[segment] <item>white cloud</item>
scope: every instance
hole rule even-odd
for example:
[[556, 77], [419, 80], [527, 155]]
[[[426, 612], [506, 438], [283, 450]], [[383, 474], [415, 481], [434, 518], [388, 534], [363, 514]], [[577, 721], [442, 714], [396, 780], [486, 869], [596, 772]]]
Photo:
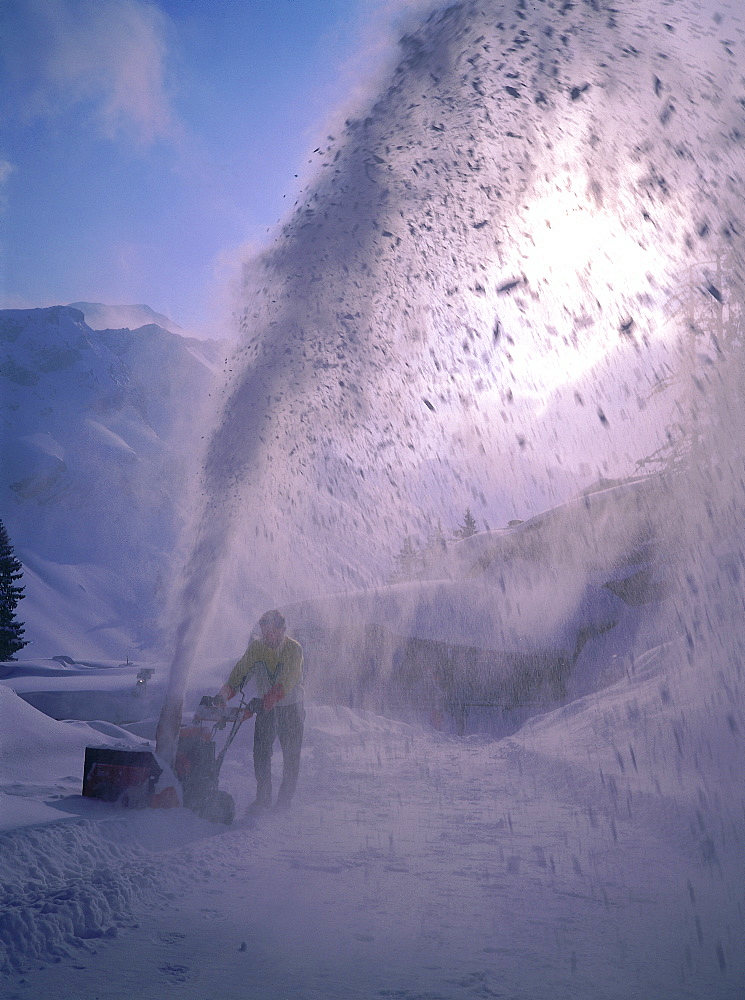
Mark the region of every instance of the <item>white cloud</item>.
[[14, 165], [5, 160], [0, 160], [0, 187], [2, 187], [6, 182], [15, 169]]
[[18, 93], [18, 106], [29, 118], [57, 116], [73, 107], [86, 108], [99, 129], [109, 138], [128, 138], [147, 145], [159, 139], [174, 140], [180, 132], [168, 92], [166, 71], [169, 21], [160, 9], [142, 0], [20, 0], [6, 26], [6, 63]]
[[0, 162], [0, 212], [4, 211], [7, 206], [7, 193], [6, 186], [9, 178], [16, 168], [13, 164], [3, 158]]

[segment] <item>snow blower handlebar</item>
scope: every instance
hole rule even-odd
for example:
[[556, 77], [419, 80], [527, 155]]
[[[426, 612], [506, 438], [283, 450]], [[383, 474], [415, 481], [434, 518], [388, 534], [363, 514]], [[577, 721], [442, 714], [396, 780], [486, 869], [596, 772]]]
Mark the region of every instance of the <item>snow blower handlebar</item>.
[[194, 715], [193, 721], [196, 725], [200, 725], [204, 722], [213, 722], [213, 734], [217, 731], [225, 728], [227, 724], [232, 724], [224, 745], [216, 760], [218, 773], [225, 755], [243, 722], [265, 711], [264, 698], [254, 697], [246, 705], [241, 687], [241, 699], [238, 707], [228, 708], [221, 694], [214, 696], [205, 695], [201, 699], [197, 710]]
[[214, 696], [205, 695], [201, 698], [199, 706], [194, 716], [194, 722], [212, 721], [216, 723], [218, 728], [223, 728], [229, 722], [233, 722], [239, 719], [243, 721], [261, 713], [264, 709], [262, 697], [253, 697], [247, 704], [242, 700], [237, 707], [228, 708], [220, 695]]
[[201, 699], [193, 718], [193, 723], [200, 726], [204, 722], [213, 722], [213, 735], [216, 731], [224, 729], [229, 722], [230, 729], [223, 747], [216, 759], [216, 767], [218, 774], [225, 755], [243, 722], [251, 718], [261, 710], [261, 699], [252, 699], [247, 706], [242, 697], [240, 704], [236, 707], [228, 708], [220, 695], [214, 696], [205, 695]]
[[228, 708], [221, 697], [205, 695], [201, 699], [198, 707], [194, 715], [194, 723], [213, 722], [216, 729], [223, 729], [229, 723], [241, 722], [251, 718], [262, 710], [262, 701], [259, 697], [252, 699], [247, 705], [242, 701], [238, 706]]

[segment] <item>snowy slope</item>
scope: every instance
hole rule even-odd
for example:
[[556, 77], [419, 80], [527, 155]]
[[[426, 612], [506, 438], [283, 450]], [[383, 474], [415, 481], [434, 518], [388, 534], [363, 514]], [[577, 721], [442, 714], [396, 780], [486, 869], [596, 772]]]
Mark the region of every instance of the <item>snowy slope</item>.
[[[27, 597], [20, 607], [34, 655], [56, 654], [125, 656], [135, 645], [155, 642], [173, 557], [188, 509], [187, 484], [196, 464], [211, 397], [222, 376], [222, 345], [185, 339], [152, 324], [137, 330], [92, 331], [77, 309], [57, 307], [37, 310], [8, 310], [0, 314], [2, 457], [1, 505], [4, 521], [17, 554], [26, 568]], [[46, 634], [34, 624], [54, 621], [57, 636]]]
[[80, 793], [80, 781], [78, 761], [82, 759], [85, 746], [108, 745], [126, 747], [141, 746], [144, 742], [112, 726], [109, 733], [103, 733], [83, 722], [73, 721], [57, 721], [38, 711], [24, 701], [8, 686], [0, 685], [0, 716], [4, 720], [0, 740], [0, 759], [2, 763], [2, 802], [0, 806], [0, 825], [4, 829], [60, 820], [60, 813], [52, 810], [54, 802], [72, 793]]
[[656, 640], [669, 628], [674, 635], [680, 627], [670, 623], [677, 574], [657, 512], [672, 490], [665, 477], [647, 477], [581, 496], [507, 529], [479, 533], [432, 554], [420, 580], [310, 600], [285, 607], [286, 615], [306, 651], [309, 690], [317, 697], [391, 713], [453, 716], [462, 730], [470, 713], [477, 730], [486, 723], [492, 731], [509, 730], [537, 709], [595, 689], [612, 676], [611, 663], [602, 665], [602, 679], [584, 666], [592, 650], [618, 645], [615, 670], [622, 671], [628, 658], [647, 649], [649, 625]]

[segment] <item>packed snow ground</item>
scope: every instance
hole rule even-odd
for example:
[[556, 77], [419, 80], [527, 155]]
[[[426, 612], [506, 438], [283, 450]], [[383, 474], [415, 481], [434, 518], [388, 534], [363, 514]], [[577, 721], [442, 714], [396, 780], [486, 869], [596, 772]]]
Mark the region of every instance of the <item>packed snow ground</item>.
[[[128, 811], [79, 796], [84, 745], [141, 740], [112, 724], [55, 721], [43, 715], [12, 693], [13, 677], [0, 686], [3, 720], [2, 963], [4, 996], [120, 1000], [124, 998], [359, 998], [584, 997], [737, 998], [744, 982], [740, 739], [732, 731], [715, 753], [674, 752], [680, 709], [695, 708], [700, 681], [684, 668], [685, 643], [675, 640], [652, 650], [609, 687], [532, 721], [515, 736], [500, 740], [477, 734], [462, 739], [350, 709], [309, 705], [301, 784], [293, 811], [226, 828], [213, 826], [183, 809]], [[248, 722], [226, 758], [221, 785], [235, 795], [240, 815], [253, 793]], [[146, 734], [153, 721], [130, 727]]]

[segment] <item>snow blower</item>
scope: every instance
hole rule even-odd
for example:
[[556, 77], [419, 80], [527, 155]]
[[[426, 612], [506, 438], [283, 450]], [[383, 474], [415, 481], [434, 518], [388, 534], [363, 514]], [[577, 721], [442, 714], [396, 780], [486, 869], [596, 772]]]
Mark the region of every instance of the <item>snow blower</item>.
[[[184, 805], [203, 817], [214, 822], [231, 823], [235, 812], [234, 800], [228, 793], [219, 789], [218, 784], [220, 770], [226, 754], [243, 722], [252, 717], [254, 711], [242, 702], [237, 707], [227, 708], [222, 700], [215, 697], [203, 696], [191, 724], [180, 728], [174, 766], [174, 771], [182, 785]], [[217, 732], [225, 729], [230, 723], [230, 727], [221, 750], [217, 753], [216, 738]], [[211, 728], [204, 723], [214, 723]]]
[[[235, 814], [234, 799], [226, 792], [219, 789], [219, 774], [225, 755], [243, 723], [254, 715], [260, 699], [253, 699], [248, 706], [242, 701], [236, 708], [227, 708], [221, 699], [203, 695], [190, 725], [180, 727], [173, 770], [181, 785], [183, 796], [183, 805], [209, 821], [230, 824]], [[166, 798], [155, 790], [163, 770], [153, 751], [97, 747], [86, 747], [82, 795], [134, 808], [178, 805], [174, 788], [165, 789], [173, 794]], [[217, 751], [216, 735], [230, 725], [222, 750]]]

